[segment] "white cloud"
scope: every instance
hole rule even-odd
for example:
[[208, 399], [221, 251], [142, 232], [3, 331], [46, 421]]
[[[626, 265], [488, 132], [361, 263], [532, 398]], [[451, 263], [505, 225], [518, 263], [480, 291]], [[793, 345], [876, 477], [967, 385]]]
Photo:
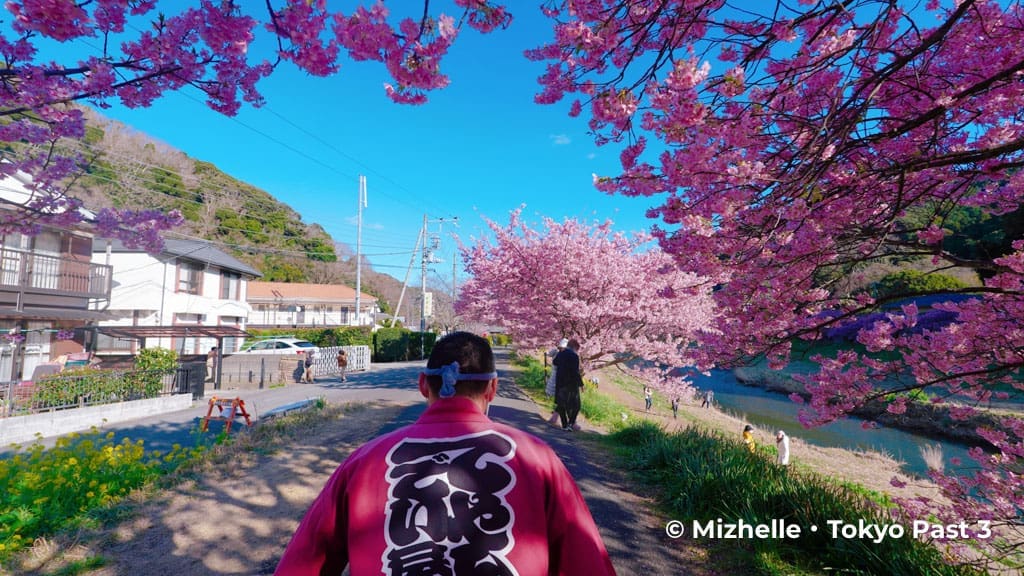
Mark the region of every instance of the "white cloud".
[[553, 145], [567, 145], [571, 143], [571, 139], [567, 135], [563, 134], [552, 134], [548, 136]]

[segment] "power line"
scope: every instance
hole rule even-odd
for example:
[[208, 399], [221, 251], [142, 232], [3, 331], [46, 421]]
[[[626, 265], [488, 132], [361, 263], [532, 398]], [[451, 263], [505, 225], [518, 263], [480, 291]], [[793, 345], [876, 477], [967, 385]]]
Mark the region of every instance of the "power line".
[[[135, 182], [115, 179], [91, 173], [89, 177], [99, 181], [103, 181], [120, 186], [137, 193], [147, 193], [160, 196], [164, 196], [175, 201], [192, 204], [199, 207], [208, 208], [208, 204], [162, 191], [146, 187], [141, 189], [136, 184], [137, 182], [157, 184], [157, 181], [142, 174], [134, 178]], [[167, 167], [152, 164], [127, 156], [122, 156], [134, 164], [147, 169], [155, 169], [168, 170]], [[216, 229], [241, 232], [252, 232], [251, 230], [224, 225], [223, 223], [214, 223]], [[256, 199], [258, 206], [262, 205], [270, 208], [279, 209], [283, 207], [294, 212], [290, 206], [279, 202], [275, 203], [264, 203]], [[247, 212], [244, 217], [266, 224], [271, 223], [271, 219]], [[216, 195], [210, 187], [199, 190], [203, 195], [228, 200], [227, 194]], [[367, 244], [372, 247], [389, 249], [399, 247], [393, 244], [379, 245]], [[117, 154], [106, 151], [96, 150], [97, 153], [117, 157]], [[307, 228], [318, 222], [308, 224], [299, 220], [300, 224]], [[395, 234], [387, 233], [386, 239], [395, 239]], [[369, 235], [377, 237], [379, 233], [371, 231]], [[229, 189], [221, 186], [220, 191]], [[386, 237], [382, 232], [379, 237]], [[265, 230], [259, 233], [267, 233]]]
[[[306, 129], [267, 106], [257, 107], [253, 106], [254, 110], [265, 110], [283, 122], [323, 145], [327, 149], [378, 176], [398, 189], [410, 195], [416, 195], [390, 178], [382, 174], [354, 156], [338, 148], [332, 143], [325, 140], [318, 135]], [[224, 116], [231, 121], [244, 128], [265, 138], [269, 141], [282, 147], [332, 172], [355, 180], [357, 176], [340, 170], [331, 165], [316, 158], [306, 152], [244, 122], [234, 116]], [[205, 112], [213, 112], [203, 101], [189, 93], [186, 89], [191, 88], [199, 91], [205, 97], [210, 96], [196, 85], [188, 83], [182, 88], [174, 92], [194, 102], [202, 107]], [[423, 207], [418, 204], [412, 204], [403, 199], [392, 196], [383, 191], [375, 190], [374, 194], [380, 194], [392, 200], [418, 210]], [[84, 38], [79, 41], [97, 52], [105, 53], [105, 48], [97, 45]], [[131, 22], [125, 25], [139, 34], [146, 32]], [[115, 69], [115, 73], [125, 80], [129, 79], [121, 69]], [[433, 206], [435, 212], [442, 212], [438, 207]], [[418, 198], [419, 202], [423, 202], [424, 198]]]
[[[224, 178], [233, 178], [220, 171], [217, 177], [204, 180], [204, 185], [194, 190], [186, 189], [186, 191], [217, 199], [230, 200], [229, 194], [243, 192], [246, 187], [266, 193], [253, 185], [239, 181], [237, 186], [231, 186], [232, 182], [223, 182]], [[265, 207], [269, 209], [294, 212], [304, 226], [323, 225], [327, 224], [336, 226], [349, 227], [354, 226], [344, 220], [322, 219], [318, 222], [305, 222], [294, 208], [276, 199], [266, 200], [250, 196], [246, 204], [253, 204], [257, 207]], [[113, 159], [127, 160], [129, 165], [151, 170], [169, 170], [168, 167], [149, 163], [127, 155], [87, 146], [85, 148], [91, 152]], [[206, 208], [210, 204], [185, 197], [177, 196], [168, 192], [146, 187], [142, 192], [165, 196], [173, 200]], [[91, 178], [130, 188], [133, 188], [132, 183], [95, 174], [90, 174]], [[154, 175], [143, 172], [133, 177], [136, 181], [155, 185], [159, 184]], [[271, 222], [271, 219], [249, 211], [244, 217], [266, 223]], [[371, 237], [385, 234], [370, 228], [368, 233]], [[395, 234], [390, 232], [385, 235], [389, 239], [395, 238]], [[191, 175], [177, 175], [185, 179]]]

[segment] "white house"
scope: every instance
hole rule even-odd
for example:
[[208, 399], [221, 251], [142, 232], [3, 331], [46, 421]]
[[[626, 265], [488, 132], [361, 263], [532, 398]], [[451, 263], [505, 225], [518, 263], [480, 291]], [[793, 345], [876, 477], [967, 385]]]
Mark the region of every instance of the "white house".
[[[172, 239], [165, 239], [164, 250], [159, 254], [150, 254], [141, 249], [129, 249], [116, 240], [97, 240], [93, 245], [93, 262], [111, 265], [113, 272], [113, 284], [108, 311], [116, 320], [102, 320], [96, 348], [97, 354], [133, 354], [139, 346], [140, 339], [117, 337], [119, 333], [129, 333], [141, 339], [145, 347], [162, 347], [176, 350], [180, 354], [204, 354], [217, 344], [215, 328], [224, 327], [244, 330], [251, 309], [246, 301], [248, 281], [261, 276], [258, 271], [204, 241]], [[236, 351], [242, 343], [241, 338], [230, 336], [222, 340], [223, 352], [228, 353]]]
[[320, 284], [269, 282], [251, 282], [248, 286], [247, 301], [252, 308], [248, 320], [249, 327], [277, 327], [310, 328], [342, 326], [373, 326], [379, 310], [376, 298], [365, 293], [360, 293], [358, 314], [356, 310], [356, 291], [348, 286], [337, 284]]
[[[94, 309], [107, 303], [111, 292], [111, 270], [109, 266], [91, 263], [92, 229], [93, 213], [79, 208], [84, 220], [69, 228], [45, 226], [29, 236], [10, 229], [0, 235], [0, 335], [0, 381], [31, 379], [37, 366], [50, 363], [61, 356], [84, 352], [87, 332], [80, 328], [107, 315]], [[0, 177], [0, 211], [18, 210], [40, 198], [44, 193], [33, 189], [31, 175], [18, 171], [11, 175]]]

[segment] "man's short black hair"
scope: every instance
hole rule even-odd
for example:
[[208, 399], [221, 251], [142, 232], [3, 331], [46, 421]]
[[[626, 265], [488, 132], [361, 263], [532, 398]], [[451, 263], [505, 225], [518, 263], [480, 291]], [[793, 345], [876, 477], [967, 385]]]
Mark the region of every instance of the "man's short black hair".
[[[493, 352], [487, 339], [469, 332], [454, 332], [439, 340], [434, 346], [427, 363], [427, 368], [438, 368], [450, 364], [454, 361], [459, 363], [460, 368], [459, 372], [467, 374], [485, 374], [495, 371], [495, 361]], [[487, 385], [487, 381], [475, 380], [458, 380], [456, 387], [457, 395], [473, 396], [483, 392]], [[441, 376], [427, 376], [427, 382], [431, 389], [436, 393], [441, 389]]]

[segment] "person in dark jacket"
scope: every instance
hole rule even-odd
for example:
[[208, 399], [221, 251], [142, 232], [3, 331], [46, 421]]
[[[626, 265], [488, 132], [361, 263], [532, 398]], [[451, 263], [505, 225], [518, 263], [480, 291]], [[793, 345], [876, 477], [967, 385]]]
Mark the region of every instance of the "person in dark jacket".
[[584, 384], [582, 377], [578, 352], [581, 344], [575, 339], [569, 339], [567, 347], [556, 355], [552, 363], [556, 370], [556, 403], [563, 430], [569, 431], [581, 429], [576, 422], [581, 405], [580, 392]]

